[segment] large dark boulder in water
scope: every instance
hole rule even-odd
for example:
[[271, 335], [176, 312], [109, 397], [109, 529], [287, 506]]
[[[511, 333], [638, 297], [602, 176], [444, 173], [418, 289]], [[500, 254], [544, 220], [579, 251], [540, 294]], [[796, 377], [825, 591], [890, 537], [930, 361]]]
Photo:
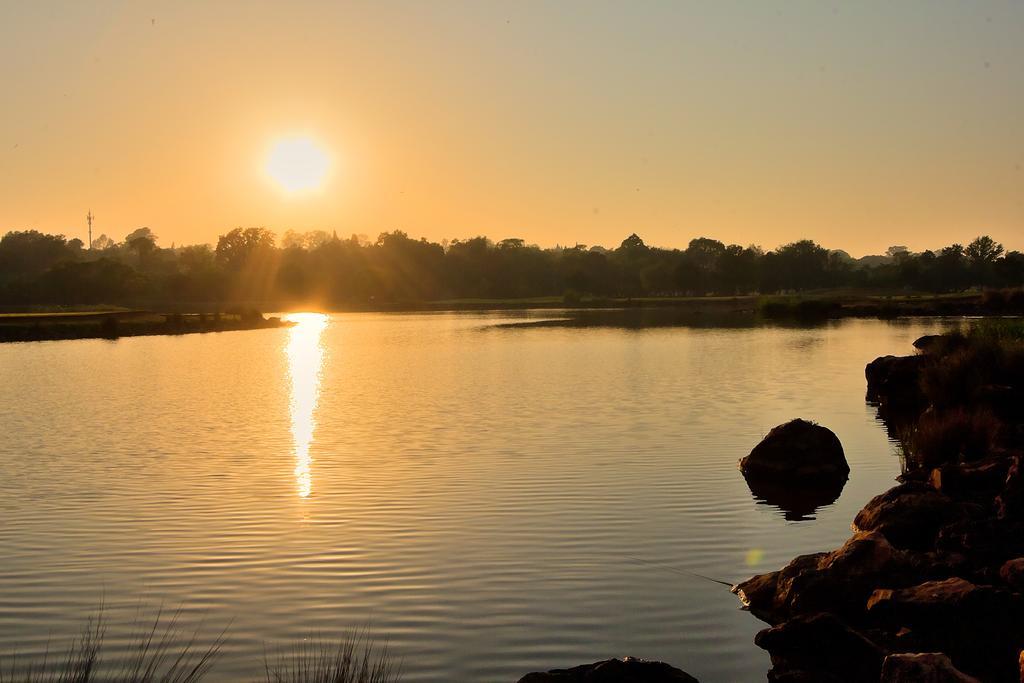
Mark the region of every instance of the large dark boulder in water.
[[827, 428], [802, 419], [795, 419], [771, 430], [749, 455], [740, 460], [739, 467], [748, 480], [757, 479], [791, 480], [797, 486], [818, 481], [845, 481], [850, 470], [841, 443], [835, 434]]
[[536, 672], [528, 674], [520, 679], [518, 683], [699, 683], [696, 679], [683, 671], [663, 662], [649, 661], [627, 657], [623, 659], [611, 659], [567, 669], [559, 669], [546, 672]]

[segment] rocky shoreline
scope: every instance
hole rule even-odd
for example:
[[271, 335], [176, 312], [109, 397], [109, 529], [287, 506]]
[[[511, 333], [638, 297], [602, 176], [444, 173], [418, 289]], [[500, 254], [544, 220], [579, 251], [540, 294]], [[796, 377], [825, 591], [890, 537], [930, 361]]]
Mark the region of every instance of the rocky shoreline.
[[772, 655], [771, 681], [859, 682], [864, 681], [1021, 681], [1020, 655], [1024, 645], [1024, 474], [1022, 458], [1024, 347], [1018, 337], [991, 335], [928, 337], [917, 340], [918, 355], [878, 358], [867, 366], [868, 396], [903, 445], [905, 466], [898, 485], [872, 499], [853, 519], [851, 539], [834, 551], [801, 556], [779, 571], [752, 577], [732, 589], [752, 613], [772, 626], [759, 633], [754, 642]]
[[[770, 625], [755, 636], [755, 644], [769, 652], [773, 664], [767, 679], [774, 683], [963, 683], [1024, 681], [1024, 328], [1019, 321], [978, 326], [967, 334], [922, 337], [914, 343], [918, 354], [877, 358], [866, 366], [867, 396], [901, 446], [904, 468], [897, 485], [871, 499], [852, 521], [852, 535], [839, 549], [799, 556], [782, 569], [753, 577], [732, 588], [752, 614]], [[812, 499], [818, 489], [841, 490], [847, 470], [840, 443], [829, 430], [801, 419], [775, 428], [739, 465], [752, 488], [768, 485]], [[696, 679], [667, 664], [626, 658], [525, 676], [518, 683], [666, 683]]]

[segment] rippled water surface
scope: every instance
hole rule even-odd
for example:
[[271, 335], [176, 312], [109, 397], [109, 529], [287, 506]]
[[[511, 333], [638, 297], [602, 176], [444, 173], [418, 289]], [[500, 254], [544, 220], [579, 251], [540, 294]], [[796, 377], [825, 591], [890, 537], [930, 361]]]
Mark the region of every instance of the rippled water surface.
[[[760, 623], [741, 610], [727, 589], [687, 571], [731, 582], [782, 565], [795, 554], [833, 547], [848, 536], [850, 519], [869, 497], [888, 487], [900, 468], [892, 445], [864, 399], [863, 364], [881, 354], [911, 352], [910, 341], [944, 323], [849, 320], [809, 329], [777, 327], [729, 328], [506, 327], [501, 324], [543, 314], [299, 315], [296, 328], [213, 334], [0, 345], [0, 652], [27, 660], [63, 646], [103, 604], [110, 657], [117, 657], [139, 615], [180, 608], [182, 625], [214, 635], [227, 626], [227, 641], [214, 680], [250, 680], [262, 674], [263, 653], [313, 633], [328, 638], [365, 626], [402, 660], [406, 681], [514, 681], [524, 672], [627, 654], [667, 660], [708, 682], [763, 681], [769, 659], [751, 643]], [[853, 470], [839, 501], [803, 518], [754, 499], [735, 465], [772, 426], [796, 416], [817, 420], [837, 431]]]

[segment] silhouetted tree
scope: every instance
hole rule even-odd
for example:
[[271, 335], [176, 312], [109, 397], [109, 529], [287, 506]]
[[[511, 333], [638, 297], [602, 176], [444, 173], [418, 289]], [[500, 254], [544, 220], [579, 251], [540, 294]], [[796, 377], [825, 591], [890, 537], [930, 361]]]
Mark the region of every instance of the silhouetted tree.
[[999, 286], [1008, 287], [1018, 286], [1024, 282], [1024, 254], [1018, 251], [1010, 251], [1005, 253], [1004, 257], [996, 262], [994, 269]]
[[994, 267], [997, 260], [1003, 252], [1003, 246], [986, 235], [975, 238], [965, 249], [965, 254], [970, 263], [973, 283], [985, 286], [993, 284], [994, 280]]
[[684, 281], [680, 283], [686, 289], [702, 295], [711, 292], [718, 291], [722, 283], [720, 279], [720, 260], [726, 252], [726, 247], [722, 242], [704, 237], [692, 239], [682, 256], [684, 266], [681, 270], [684, 275]]
[[[642, 239], [636, 233], [632, 233], [627, 238], [622, 241], [618, 250], [621, 254], [637, 255], [646, 252], [648, 248]], [[582, 248], [585, 248], [585, 245], [577, 245]]]
[[936, 266], [938, 273], [938, 279], [940, 291], [958, 291], [967, 286], [967, 264], [963, 246], [955, 243], [942, 249], [937, 258]]
[[105, 234], [102, 234], [92, 241], [92, 250], [101, 251], [112, 249], [116, 246], [116, 242]]
[[734, 244], [725, 248], [718, 260], [718, 266], [721, 293], [736, 294], [755, 291], [759, 280], [759, 268], [763, 253], [761, 249], [753, 245], [745, 248]]
[[235, 228], [219, 238], [216, 248], [216, 255], [218, 260], [229, 269], [236, 270], [241, 269], [255, 253], [272, 249], [275, 241], [273, 232], [261, 227], [243, 228]]
[[156, 250], [156, 242], [157, 238], [148, 227], [143, 227], [134, 231], [127, 236], [124, 241], [125, 246], [131, 251], [135, 253], [139, 264], [144, 267], [148, 264], [149, 259]]
[[0, 280], [15, 280], [36, 277], [57, 264], [72, 259], [77, 251], [70, 247], [63, 236], [44, 234], [34, 230], [17, 232], [9, 232], [0, 239]]
[[70, 304], [80, 304], [123, 303], [131, 301], [144, 293], [146, 284], [145, 278], [128, 265], [108, 258], [101, 258], [94, 261], [74, 262], [64, 262], [44, 274], [41, 280], [38, 297], [39, 301], [57, 301]]
[[789, 290], [804, 290], [828, 286], [828, 276], [830, 263], [828, 251], [807, 238], [783, 246], [776, 250], [775, 268], [779, 275], [781, 288]]

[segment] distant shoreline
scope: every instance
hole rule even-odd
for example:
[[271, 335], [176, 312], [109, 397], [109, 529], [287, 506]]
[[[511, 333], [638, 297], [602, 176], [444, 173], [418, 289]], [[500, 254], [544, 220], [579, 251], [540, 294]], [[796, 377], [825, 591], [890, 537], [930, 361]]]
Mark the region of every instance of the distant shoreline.
[[[1024, 315], [1024, 294], [993, 291], [950, 294], [901, 294], [897, 295], [867, 294], [845, 291], [826, 291], [793, 295], [759, 295], [680, 297], [591, 297], [567, 300], [561, 297], [547, 297], [523, 299], [458, 299], [416, 302], [394, 302], [355, 306], [326, 307], [332, 312], [441, 312], [566, 309], [575, 310], [598, 309], [640, 309], [649, 308], [670, 309], [697, 314], [732, 313], [746, 313], [769, 319], [791, 319], [823, 320], [832, 318], [865, 317], [891, 318], [913, 316], [983, 316]], [[281, 310], [294, 309], [294, 305], [280, 305]], [[271, 305], [262, 305], [267, 311], [275, 308]]]
[[314, 310], [342, 313], [430, 313], [543, 310], [600, 311], [649, 309], [689, 316], [748, 316], [752, 319], [771, 321], [819, 322], [852, 317], [891, 319], [906, 317], [951, 316], [1024, 316], [1024, 299], [1015, 289], [1008, 293], [996, 290], [961, 294], [931, 295], [878, 295], [828, 291], [802, 295], [608, 298], [585, 298], [568, 301], [560, 297], [521, 299], [465, 299], [415, 302], [395, 302], [355, 306], [327, 307], [290, 302], [265, 302], [243, 304], [248, 311], [227, 313], [198, 311], [220, 309], [221, 304], [196, 304], [196, 312], [184, 313], [126, 309], [0, 313], [0, 342], [119, 337], [216, 332], [286, 327], [293, 324], [275, 317], [266, 318], [252, 309], [291, 311]]
[[84, 339], [115, 339], [123, 337], [190, 334], [288, 327], [295, 324], [276, 317], [267, 318], [256, 312], [232, 314], [195, 314], [161, 313], [130, 311], [93, 311], [56, 313], [0, 314], [0, 343]]

